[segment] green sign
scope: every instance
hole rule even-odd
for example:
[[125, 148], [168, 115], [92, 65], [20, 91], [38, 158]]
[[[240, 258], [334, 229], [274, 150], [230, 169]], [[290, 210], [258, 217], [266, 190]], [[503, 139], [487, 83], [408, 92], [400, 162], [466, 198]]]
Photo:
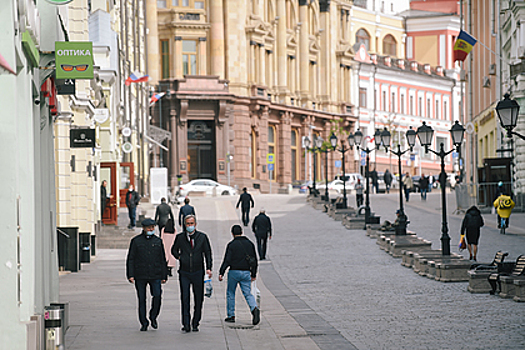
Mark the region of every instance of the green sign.
[[93, 66], [93, 47], [92, 42], [55, 42], [55, 53], [56, 75], [56, 79], [94, 79]]
[[74, 0], [46, 0], [50, 3], [56, 5], [62, 5], [67, 4], [73, 1]]

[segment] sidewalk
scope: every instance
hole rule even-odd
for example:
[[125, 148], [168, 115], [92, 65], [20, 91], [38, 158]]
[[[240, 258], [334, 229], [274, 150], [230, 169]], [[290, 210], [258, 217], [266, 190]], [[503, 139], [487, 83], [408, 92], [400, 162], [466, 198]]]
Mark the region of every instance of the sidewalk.
[[[126, 281], [125, 266], [126, 250], [99, 250], [96, 259], [90, 264], [84, 264], [81, 271], [77, 273], [60, 276], [61, 300], [70, 302], [70, 327], [66, 335], [66, 348], [87, 350], [92, 349], [143, 349], [151, 346], [157, 349], [190, 348], [203, 350], [240, 349], [286, 349], [319, 350], [318, 346], [266, 287], [264, 278], [258, 276], [257, 285], [261, 292], [261, 323], [257, 326], [251, 326], [251, 314], [241, 293], [237, 291], [236, 308], [236, 323], [232, 325], [224, 323], [225, 309], [226, 282], [219, 282], [216, 277], [226, 243], [231, 239], [229, 228], [239, 220], [231, 201], [223, 200], [212, 201], [203, 199], [198, 202], [198, 228], [209, 235], [212, 245], [214, 259], [213, 294], [211, 298], [205, 298], [202, 322], [199, 333], [183, 334], [180, 330], [180, 308], [179, 289], [176, 272], [163, 288], [163, 303], [159, 320], [159, 330], [149, 328], [148, 332], [140, 332], [137, 314], [136, 296], [134, 286]], [[289, 297], [295, 296], [272, 274], [273, 269], [270, 262], [263, 262], [260, 268], [276, 288], [281, 284], [280, 290]], [[148, 217], [153, 209], [147, 208]]]

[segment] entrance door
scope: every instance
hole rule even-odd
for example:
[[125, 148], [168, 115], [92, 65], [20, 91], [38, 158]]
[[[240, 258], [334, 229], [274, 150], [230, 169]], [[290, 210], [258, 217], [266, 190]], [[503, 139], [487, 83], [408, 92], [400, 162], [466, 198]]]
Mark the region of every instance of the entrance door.
[[121, 162], [120, 165], [120, 189], [119, 193], [120, 197], [120, 207], [126, 208], [126, 204], [125, 200], [126, 198], [126, 194], [130, 186], [132, 185], [136, 191], [134, 171], [134, 163], [130, 162]]
[[116, 171], [117, 167], [115, 162], [110, 162], [106, 163], [100, 163], [100, 183], [105, 180], [107, 183], [106, 191], [109, 198], [106, 203], [106, 207], [104, 213], [102, 213], [102, 223], [112, 225], [117, 225], [117, 200], [118, 196], [116, 195], [117, 191], [117, 180]]
[[215, 143], [214, 132], [214, 121], [190, 121], [188, 129], [188, 168], [189, 180], [203, 178], [216, 180]]

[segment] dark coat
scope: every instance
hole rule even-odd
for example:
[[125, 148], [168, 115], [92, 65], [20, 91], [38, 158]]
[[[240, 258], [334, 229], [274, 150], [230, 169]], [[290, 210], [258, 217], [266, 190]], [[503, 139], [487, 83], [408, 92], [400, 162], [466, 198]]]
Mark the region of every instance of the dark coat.
[[465, 235], [465, 231], [475, 233], [479, 233], [482, 226], [484, 226], [484, 221], [480, 211], [476, 206], [472, 206], [466, 213], [461, 226], [461, 235]]
[[137, 280], [151, 279], [156, 280], [167, 280], [167, 265], [164, 247], [162, 240], [156, 235], [149, 236], [148, 237], [144, 231], [139, 235], [135, 236], [131, 241], [127, 257], [126, 270], [127, 278], [133, 278]]
[[428, 189], [429, 183], [429, 179], [428, 177], [424, 177], [422, 176], [419, 181], [420, 189]]
[[372, 170], [369, 175], [372, 181], [372, 183], [377, 184], [378, 182], [378, 174], [376, 170]]
[[232, 270], [251, 271], [251, 277], [255, 279], [257, 272], [257, 264], [254, 268], [250, 268], [248, 261], [246, 259], [247, 254], [251, 256], [256, 258], [255, 246], [247, 237], [243, 236], [236, 236], [233, 240], [229, 242], [226, 248], [225, 254], [219, 271], [219, 275], [224, 275], [228, 267]]
[[129, 208], [134, 208], [139, 204], [140, 200], [140, 196], [137, 192], [133, 190], [134, 191], [128, 191], [126, 194], [126, 206]]
[[195, 212], [194, 207], [188, 204], [186, 204], [180, 208], [179, 213], [179, 225], [182, 226], [184, 218], [188, 215], [196, 215]]
[[171, 252], [174, 257], [179, 260], [179, 271], [191, 272], [195, 272], [203, 270], [212, 270], [212, 254], [210, 242], [206, 234], [196, 230], [193, 235], [194, 244], [194, 248], [192, 248], [186, 232], [183, 232], [176, 235], [175, 240], [171, 249]]
[[101, 202], [104, 209], [106, 206], [107, 195], [107, 191], [105, 186], [101, 185]]
[[241, 194], [238, 201], [236, 205], [236, 208], [238, 208], [240, 203], [242, 209], [246, 209], [250, 208], [250, 203], [252, 208], [254, 207], [254, 201], [252, 197], [249, 193], [245, 192]]
[[172, 211], [171, 206], [165, 203], [161, 203], [156, 209], [155, 218], [155, 222], [159, 225], [164, 227], [166, 223], [170, 217], [173, 221], [174, 219]]
[[386, 185], [391, 185], [392, 181], [392, 175], [387, 169], [384, 174], [384, 181]]
[[267, 238], [268, 234], [271, 238], [272, 234], [272, 230], [270, 218], [264, 213], [261, 213], [255, 217], [252, 224], [252, 232], [253, 232], [258, 236], [262, 238]]

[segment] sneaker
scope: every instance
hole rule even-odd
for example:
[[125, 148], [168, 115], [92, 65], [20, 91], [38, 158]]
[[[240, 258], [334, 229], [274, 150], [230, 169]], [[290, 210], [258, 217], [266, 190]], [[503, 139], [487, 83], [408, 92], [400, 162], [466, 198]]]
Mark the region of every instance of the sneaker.
[[235, 316], [231, 316], [229, 317], [228, 317], [223, 321], [231, 323], [235, 323]]
[[252, 324], [255, 325], [259, 324], [260, 320], [260, 312], [259, 308], [255, 307], [252, 311], [253, 318], [252, 319]]

